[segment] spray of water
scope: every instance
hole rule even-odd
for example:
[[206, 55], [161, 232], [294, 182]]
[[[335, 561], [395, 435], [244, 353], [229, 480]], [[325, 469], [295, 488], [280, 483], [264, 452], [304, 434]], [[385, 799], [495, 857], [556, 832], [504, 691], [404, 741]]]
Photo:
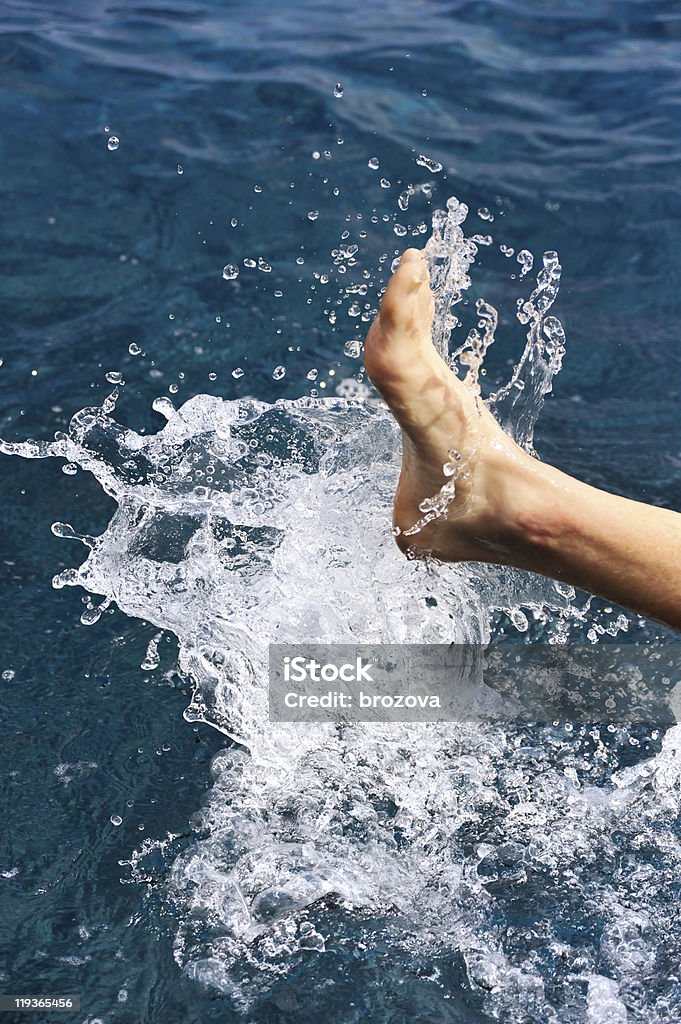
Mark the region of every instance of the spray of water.
[[[385, 969], [386, 950], [396, 971], [394, 984], [370, 986], [375, 1005], [357, 1008], [356, 1020], [386, 1013], [399, 973], [408, 972], [426, 991], [463, 992], [494, 1021], [603, 1019], [601, 1007], [623, 1007], [624, 989], [644, 1003], [656, 933], [666, 925], [656, 910], [653, 883], [625, 864], [611, 880], [591, 871], [595, 858], [612, 858], [617, 827], [632, 850], [642, 830], [652, 844], [670, 810], [670, 796], [652, 807], [643, 797], [650, 786], [667, 795], [678, 788], [677, 734], [670, 733], [664, 753], [641, 775], [624, 776], [606, 790], [574, 766], [587, 754], [566, 755], [564, 739], [546, 736], [544, 744], [501, 728], [466, 725], [301, 725], [268, 723], [267, 656], [269, 642], [487, 642], [494, 608], [510, 609], [520, 630], [546, 607], [569, 610], [571, 593], [524, 573], [489, 566], [421, 564], [405, 561], [392, 543], [388, 514], [399, 467], [399, 437], [390, 415], [374, 403], [339, 397], [274, 403], [198, 396], [176, 409], [167, 398], [154, 403], [167, 422], [156, 435], [143, 436], [115, 421], [116, 390], [102, 407], [82, 410], [53, 442], [2, 443], [2, 452], [28, 458], [59, 457], [92, 473], [118, 506], [105, 532], [95, 539], [55, 523], [55, 534], [80, 540], [88, 549], [84, 564], [58, 574], [54, 586], [80, 586], [99, 598], [85, 609], [83, 621], [91, 625], [109, 604], [178, 637], [180, 671], [194, 690], [185, 718], [209, 723], [231, 739], [212, 765], [213, 789], [195, 824], [196, 839], [172, 860], [163, 880], [178, 912], [175, 958], [192, 976], [230, 996], [237, 1011], [250, 1021], [267, 1000], [307, 1020], [323, 1012], [330, 986]], [[555, 254], [546, 254], [535, 291], [520, 307], [529, 342], [511, 380], [491, 401], [496, 414], [525, 446], [562, 354], [562, 329], [547, 313], [556, 296], [560, 271]], [[446, 357], [454, 321], [451, 309], [467, 286], [477, 243], [462, 234], [466, 207], [451, 199], [447, 211], [436, 213], [428, 251], [437, 309], [434, 342]], [[493, 337], [497, 313], [485, 303], [478, 306], [480, 325], [454, 355], [476, 389], [481, 360]], [[587, 946], [562, 923], [566, 899], [592, 900], [585, 912], [603, 941]], [[132, 878], [145, 879], [155, 844], [147, 842], [130, 859]], [[584, 734], [580, 743], [607, 766], [607, 746], [598, 735]], [[519, 897], [525, 909], [514, 932], [497, 925]], [[628, 909], [627, 894], [636, 886], [648, 893], [637, 913]], [[159, 632], [150, 643], [144, 666], [158, 665]], [[666, 846], [669, 871], [678, 870], [678, 848]], [[544, 989], [547, 970], [555, 979], [551, 992]]]

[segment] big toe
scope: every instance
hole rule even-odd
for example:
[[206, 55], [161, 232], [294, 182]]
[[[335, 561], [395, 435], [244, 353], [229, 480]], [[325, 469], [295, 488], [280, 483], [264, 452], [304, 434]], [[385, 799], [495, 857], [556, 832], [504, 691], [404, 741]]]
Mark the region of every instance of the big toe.
[[428, 267], [424, 254], [418, 249], [408, 249], [402, 256], [398, 267], [392, 276], [382, 299], [379, 314], [368, 335], [365, 347], [365, 363], [369, 377], [390, 403], [396, 398], [404, 398], [415, 393], [434, 372], [445, 368], [438, 365], [441, 361], [431, 341], [434, 301], [430, 287]]
[[407, 249], [400, 258], [400, 263], [389, 282], [381, 302], [379, 317], [385, 344], [398, 344], [406, 335], [414, 335], [429, 340], [433, 313], [433, 302], [429, 282], [428, 266], [423, 252], [416, 249]]

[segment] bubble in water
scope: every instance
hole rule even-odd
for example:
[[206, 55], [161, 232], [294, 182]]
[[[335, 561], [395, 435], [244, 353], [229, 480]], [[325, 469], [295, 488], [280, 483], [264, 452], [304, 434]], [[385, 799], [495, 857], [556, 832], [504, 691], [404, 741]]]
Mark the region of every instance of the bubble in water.
[[182, 175], [184, 173], [184, 169], [182, 165], [178, 163], [177, 168], [177, 173], [178, 175]]
[[232, 370], [232, 378], [237, 379], [243, 377], [245, 372], [243, 368], [237, 367]]
[[217, 373], [213, 371], [209, 372], [208, 377], [210, 381], [215, 381], [217, 378]]
[[265, 273], [270, 273], [272, 269], [270, 265], [262, 258], [259, 258], [258, 261], [257, 266], [259, 270]]
[[371, 157], [368, 162], [368, 168], [375, 170], [379, 169], [380, 165], [380, 160], [376, 157]]
[[132, 342], [128, 347], [129, 354], [133, 356], [137, 356], [142, 352], [141, 347], [136, 343]]
[[109, 137], [107, 145], [110, 151], [116, 151], [119, 147], [120, 141], [118, 137], [113, 135]]
[[251, 269], [256, 267], [257, 265], [255, 260], [251, 258], [244, 258], [243, 262], [245, 266]]
[[119, 371], [110, 371], [105, 374], [105, 378], [109, 384], [121, 385], [125, 383], [124, 382], [122, 375]]
[[223, 279], [228, 280], [232, 280], [238, 277], [239, 273], [239, 269], [236, 265], [232, 264], [228, 264], [223, 267], [222, 274]]
[[310, 221], [316, 221], [319, 215], [319, 211], [317, 210], [312, 210], [308, 212], [307, 217]]
[[272, 374], [273, 380], [278, 380], [282, 379], [285, 375], [286, 371], [284, 366], [279, 365], [273, 370]]
[[2, 680], [7, 682], [12, 681], [15, 677], [15, 671], [11, 669], [7, 669], [2, 672]]
[[257, 184], [256, 184], [253, 189], [254, 192], [258, 194], [262, 193], [263, 190], [261, 185]]
[[405, 226], [398, 223], [399, 224], [395, 224], [393, 229], [395, 234], [399, 237], [404, 237], [407, 233], [407, 229]]
[[499, 248], [501, 252], [505, 257], [509, 258], [514, 255], [514, 248], [504, 244], [500, 244]]
[[336, 83], [334, 88], [333, 93], [336, 98], [341, 98], [344, 93], [344, 86], [340, 83]]
[[483, 207], [478, 209], [477, 214], [482, 220], [490, 222], [494, 221], [494, 214], [487, 207]]
[[443, 166], [439, 161], [430, 158], [422, 154], [420, 154], [416, 159], [416, 164], [427, 169], [432, 173], [437, 173], [443, 170]]
[[361, 354], [362, 348], [362, 344], [358, 339], [353, 339], [346, 342], [344, 346], [344, 354], [351, 358], [357, 358]]
[[385, 189], [387, 189], [391, 187], [391, 183], [388, 179], [384, 178], [383, 177], [380, 181], [380, 186]]
[[122, 816], [115, 814], [110, 816], [110, 820], [111, 824], [116, 827], [120, 826], [122, 823]]
[[62, 467], [62, 472], [66, 475], [75, 475], [78, 471], [78, 466], [72, 463], [65, 463]]
[[319, 369], [313, 368], [308, 371], [306, 376], [308, 380], [313, 381], [317, 380]]

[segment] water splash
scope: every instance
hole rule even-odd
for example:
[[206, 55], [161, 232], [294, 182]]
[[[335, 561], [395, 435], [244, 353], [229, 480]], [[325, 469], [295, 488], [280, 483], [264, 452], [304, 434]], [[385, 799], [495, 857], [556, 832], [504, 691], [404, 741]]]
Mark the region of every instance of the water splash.
[[[2, 443], [2, 452], [29, 458], [59, 457], [92, 473], [118, 506], [105, 532], [95, 539], [58, 523], [53, 532], [86, 544], [85, 562], [56, 576], [55, 586], [81, 586], [104, 601], [88, 610], [88, 622], [109, 603], [157, 628], [143, 664], [153, 671], [163, 630], [178, 639], [178, 667], [193, 689], [186, 720], [207, 722], [233, 740], [212, 763], [213, 788], [183, 851], [163, 840], [165, 888], [179, 913], [175, 958], [193, 977], [227, 995], [244, 1020], [278, 1000], [304, 1000], [306, 1020], [324, 1012], [329, 983], [379, 971], [390, 983], [375, 987], [374, 1019], [415, 1017], [386, 1003], [407, 971], [427, 997], [462, 999], [451, 1012], [514, 1022], [598, 1019], [602, 1008], [655, 1006], [648, 1020], [678, 1020], [679, 994], [651, 969], [655, 949], [674, 931], [670, 918], [681, 855], [667, 828], [678, 806], [681, 733], [672, 729], [658, 758], [611, 777], [610, 738], [596, 730], [527, 732], [469, 725], [272, 725], [267, 720], [267, 650], [269, 642], [487, 642], [493, 608], [507, 608], [523, 632], [540, 621], [544, 605], [571, 611], [572, 590], [513, 570], [479, 565], [440, 566], [405, 562], [396, 549], [386, 521], [399, 468], [397, 428], [376, 403], [341, 397], [268, 403], [199, 396], [177, 408], [166, 397], [153, 404], [167, 422], [155, 435], [143, 436], [115, 421], [117, 391], [101, 407], [81, 410], [53, 442]], [[493, 399], [495, 411], [525, 445], [562, 353], [562, 331], [547, 313], [555, 299], [560, 271], [557, 258], [547, 253], [537, 287], [518, 310], [528, 327], [528, 346], [509, 383]], [[461, 231], [466, 207], [451, 199], [427, 246], [438, 309], [435, 339], [447, 354], [453, 304], [467, 286], [475, 246]], [[493, 306], [481, 303], [477, 333], [456, 354], [472, 385], [497, 323]], [[154, 851], [146, 843], [130, 858], [131, 877], [147, 880]], [[569, 908], [576, 899], [585, 925], [577, 936], [570, 933]], [[641, 866], [641, 841], [662, 870]], [[594, 863], [614, 864], [617, 843], [617, 874], [594, 871]]]
[[[497, 310], [483, 299], [477, 299], [478, 327], [470, 330], [464, 343], [450, 355], [451, 332], [461, 324], [452, 310], [471, 286], [470, 269], [477, 256], [481, 237], [476, 235], [466, 239], [462, 226], [468, 214], [468, 206], [451, 197], [445, 210], [434, 211], [433, 230], [425, 248], [435, 300], [433, 342], [440, 355], [455, 369], [457, 365], [465, 369], [464, 383], [479, 395], [479, 374], [486, 354], [495, 337], [498, 321]], [[526, 450], [533, 452], [533, 433], [545, 396], [551, 391], [553, 378], [560, 370], [565, 349], [565, 334], [560, 320], [548, 314], [558, 295], [562, 270], [557, 253], [550, 251], [543, 254], [543, 267], [537, 278], [537, 285], [528, 299], [518, 298], [517, 319], [528, 328], [525, 348], [509, 382], [488, 399], [489, 407], [506, 431]], [[526, 249], [517, 256], [525, 274], [532, 269], [533, 257]], [[491, 244], [491, 236], [485, 236], [483, 244]]]

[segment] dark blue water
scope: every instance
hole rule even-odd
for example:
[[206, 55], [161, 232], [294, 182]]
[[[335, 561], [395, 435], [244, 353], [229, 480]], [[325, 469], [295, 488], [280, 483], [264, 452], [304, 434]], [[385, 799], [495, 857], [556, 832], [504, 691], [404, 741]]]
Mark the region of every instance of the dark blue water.
[[[0, 14], [1, 317], [0, 436], [52, 438], [78, 408], [99, 403], [111, 389], [104, 374], [119, 371], [126, 382], [118, 416], [140, 431], [161, 427], [150, 405], [157, 395], [293, 398], [309, 393], [312, 366], [329, 384], [358, 372], [342, 345], [367, 325], [349, 324], [344, 308], [330, 325], [321, 282], [342, 232], [362, 221], [370, 229], [361, 259], [374, 275], [404, 242], [393, 233], [399, 190], [429, 176], [413, 162], [420, 152], [441, 162], [437, 200], [456, 194], [471, 206], [493, 209], [495, 241], [534, 252], [557, 248], [565, 271], [558, 309], [569, 337], [565, 363], [540, 421], [536, 441], [540, 454], [597, 485], [671, 507], [681, 507], [679, 292], [681, 197], [681, 18], [676, 4], [643, 0], [536, 2], [249, 3], [4, 2]], [[678, 969], [678, 778], [649, 785], [635, 811], [651, 830], [644, 844], [623, 824], [594, 827], [583, 847], [519, 880], [512, 848], [477, 872], [489, 889], [484, 928], [516, 967], [530, 965], [544, 992], [495, 983], [450, 946], [437, 955], [401, 947], [390, 912], [359, 922], [330, 903], [315, 910], [317, 927], [338, 937], [328, 956], [299, 963], [247, 1007], [182, 971], [173, 952], [182, 916], [168, 886], [169, 865], [194, 841], [197, 813], [210, 786], [210, 760], [226, 743], [217, 731], [183, 720], [190, 693], [175, 671], [175, 646], [165, 633], [158, 669], [139, 669], [154, 628], [112, 610], [92, 629], [79, 624], [83, 594], [50, 588], [50, 578], [73, 562], [72, 551], [49, 532], [56, 519], [98, 535], [110, 519], [114, 504], [86, 474], [65, 475], [56, 462], [0, 461], [3, 595], [0, 698], [2, 724], [0, 986], [7, 993], [81, 992], [80, 1021], [313, 1021], [581, 1021], [622, 1020], [621, 1009], [586, 1009], [586, 975], [617, 976], [614, 964], [627, 961], [619, 996], [635, 1021], [680, 1020]], [[499, 752], [497, 790], [514, 805], [526, 799], [519, 791], [557, 766], [593, 770], [598, 780], [659, 750], [659, 736], [641, 727], [599, 740], [527, 735], [516, 743], [523, 757], [505, 770]], [[517, 358], [523, 335], [512, 317], [517, 287], [499, 253], [483, 262], [475, 281], [506, 311], [488, 372], [495, 379]], [[482, 842], [501, 851], [506, 833], [491, 810], [489, 824], [479, 808], [459, 842], [463, 862]], [[142, 843], [168, 837], [132, 875], [126, 863]], [[612, 878], [621, 914], [600, 914], [603, 878]], [[271, 273], [242, 268], [245, 257], [269, 262]], [[358, 931], [374, 940], [361, 954], [351, 943]], [[242, 266], [236, 282], [221, 279], [228, 262]]]

